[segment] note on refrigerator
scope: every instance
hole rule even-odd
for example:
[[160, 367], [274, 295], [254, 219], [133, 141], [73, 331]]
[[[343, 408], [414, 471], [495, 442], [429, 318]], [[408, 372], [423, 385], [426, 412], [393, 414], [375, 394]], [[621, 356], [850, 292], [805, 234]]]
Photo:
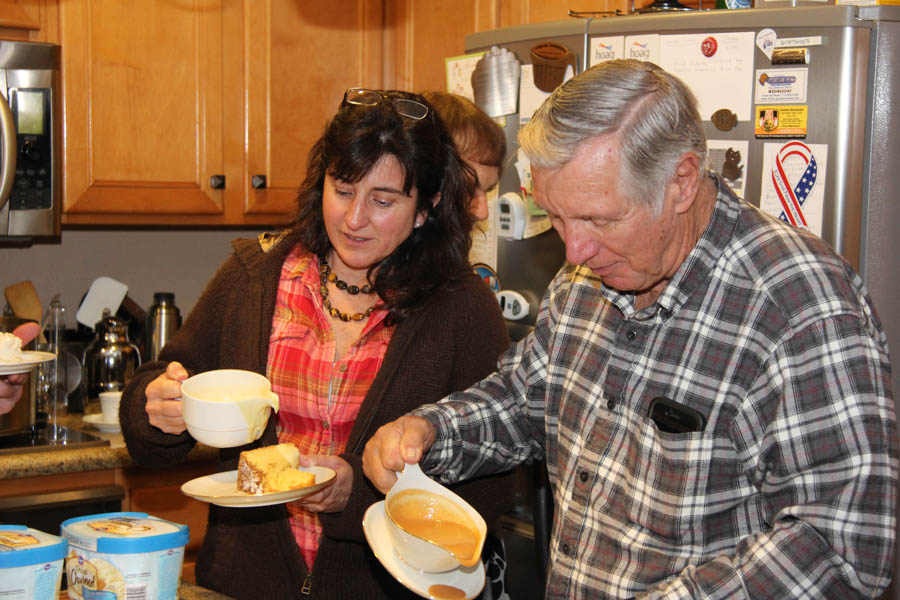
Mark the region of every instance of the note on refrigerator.
[[487, 203], [489, 214], [487, 219], [477, 222], [472, 232], [472, 244], [469, 254], [470, 264], [484, 264], [493, 269], [497, 269], [498, 257], [496, 220], [498, 185], [491, 190], [487, 194]]
[[658, 64], [659, 60], [660, 34], [647, 34], [630, 36], [625, 38], [624, 51], [624, 58], [633, 59], [652, 62]]
[[612, 36], [610, 37], [592, 37], [590, 40], [590, 53], [588, 67], [605, 61], [624, 58], [624, 36]]
[[719, 109], [727, 108], [734, 112], [740, 121], [749, 121], [752, 117], [751, 105], [753, 97], [753, 61], [755, 37], [754, 32], [718, 32], [702, 34], [665, 35], [660, 37], [659, 56], [659, 65], [683, 80], [697, 97], [702, 119], [707, 120]]
[[447, 89], [448, 92], [462, 96], [474, 102], [474, 94], [471, 82], [471, 76], [478, 62], [486, 52], [479, 52], [470, 54], [445, 58], [445, 65]]
[[[533, 64], [522, 64], [521, 68], [519, 84], [519, 114], [520, 124], [523, 124], [530, 120], [534, 113], [551, 93], [541, 91], [535, 84], [534, 79]], [[570, 64], [566, 69], [563, 81], [571, 79], [574, 75], [574, 71]]]

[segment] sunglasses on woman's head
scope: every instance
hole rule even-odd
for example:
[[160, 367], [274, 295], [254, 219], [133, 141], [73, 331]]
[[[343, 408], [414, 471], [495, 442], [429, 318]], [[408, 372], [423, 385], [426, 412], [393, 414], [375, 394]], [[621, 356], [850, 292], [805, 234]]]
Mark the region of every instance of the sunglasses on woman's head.
[[405, 117], [415, 120], [421, 120], [429, 114], [429, 107], [418, 101], [398, 96], [393, 96], [380, 91], [362, 88], [351, 88], [346, 91], [341, 105], [342, 107], [348, 104], [364, 106], [374, 106], [382, 102], [390, 102], [397, 113]]

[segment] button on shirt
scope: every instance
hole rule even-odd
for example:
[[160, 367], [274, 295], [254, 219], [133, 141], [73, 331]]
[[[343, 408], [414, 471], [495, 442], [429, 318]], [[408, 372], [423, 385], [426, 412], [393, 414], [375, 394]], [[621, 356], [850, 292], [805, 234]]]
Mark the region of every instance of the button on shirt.
[[[314, 257], [295, 249], [283, 263], [274, 313], [267, 368], [268, 375], [279, 398], [280, 409], [277, 414], [279, 442], [294, 442], [302, 454], [322, 454], [335, 455], [343, 452], [362, 403], [382, 363], [393, 329], [384, 325], [386, 311], [376, 310], [370, 316], [360, 337], [340, 361], [335, 361], [335, 342], [330, 316], [324, 311], [319, 294], [318, 262]], [[297, 502], [287, 503], [293, 532], [307, 565], [311, 569], [314, 561], [322, 528], [316, 515], [306, 510]]]
[[[439, 440], [426, 457], [423, 466], [447, 482], [502, 468], [545, 454], [556, 505], [547, 598], [842, 598], [878, 594], [888, 584], [893, 561], [897, 474], [897, 445], [886, 338], [859, 277], [818, 238], [778, 222], [738, 199], [721, 183], [710, 225], [655, 304], [635, 312], [632, 297], [607, 288], [585, 268], [565, 266], [550, 285], [533, 332], [501, 358], [498, 372], [469, 390], [417, 411], [435, 424]], [[660, 396], [701, 413], [707, 422], [702, 430], [670, 434], [648, 417], [650, 402]]]

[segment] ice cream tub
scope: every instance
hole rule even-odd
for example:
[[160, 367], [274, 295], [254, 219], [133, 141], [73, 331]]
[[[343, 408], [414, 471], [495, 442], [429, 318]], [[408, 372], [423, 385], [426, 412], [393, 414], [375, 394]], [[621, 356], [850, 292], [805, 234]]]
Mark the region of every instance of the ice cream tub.
[[59, 595], [64, 561], [67, 549], [67, 541], [57, 536], [21, 525], [0, 525], [0, 597], [4, 600], [55, 600]]
[[66, 561], [68, 598], [78, 600], [121, 600], [137, 598], [149, 600], [175, 600], [178, 596], [185, 547], [189, 537], [188, 527], [142, 513], [128, 512], [114, 512], [78, 517], [63, 521], [60, 532], [69, 545]]

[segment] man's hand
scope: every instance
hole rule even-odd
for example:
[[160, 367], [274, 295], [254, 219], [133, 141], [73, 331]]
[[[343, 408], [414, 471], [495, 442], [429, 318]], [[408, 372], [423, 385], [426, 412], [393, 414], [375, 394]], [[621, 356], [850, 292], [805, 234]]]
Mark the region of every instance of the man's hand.
[[[21, 397], [24, 389], [24, 384], [27, 380], [29, 372], [0, 376], [0, 414], [5, 414], [11, 411]], [[12, 333], [22, 340], [22, 346], [24, 346], [36, 337], [40, 330], [40, 326], [34, 322], [29, 322], [16, 327]]]
[[364, 473], [381, 492], [386, 493], [397, 480], [397, 472], [402, 471], [406, 463], [419, 463], [424, 453], [434, 444], [435, 434], [433, 424], [421, 417], [407, 415], [382, 426], [367, 443], [363, 455], [363, 465]]

